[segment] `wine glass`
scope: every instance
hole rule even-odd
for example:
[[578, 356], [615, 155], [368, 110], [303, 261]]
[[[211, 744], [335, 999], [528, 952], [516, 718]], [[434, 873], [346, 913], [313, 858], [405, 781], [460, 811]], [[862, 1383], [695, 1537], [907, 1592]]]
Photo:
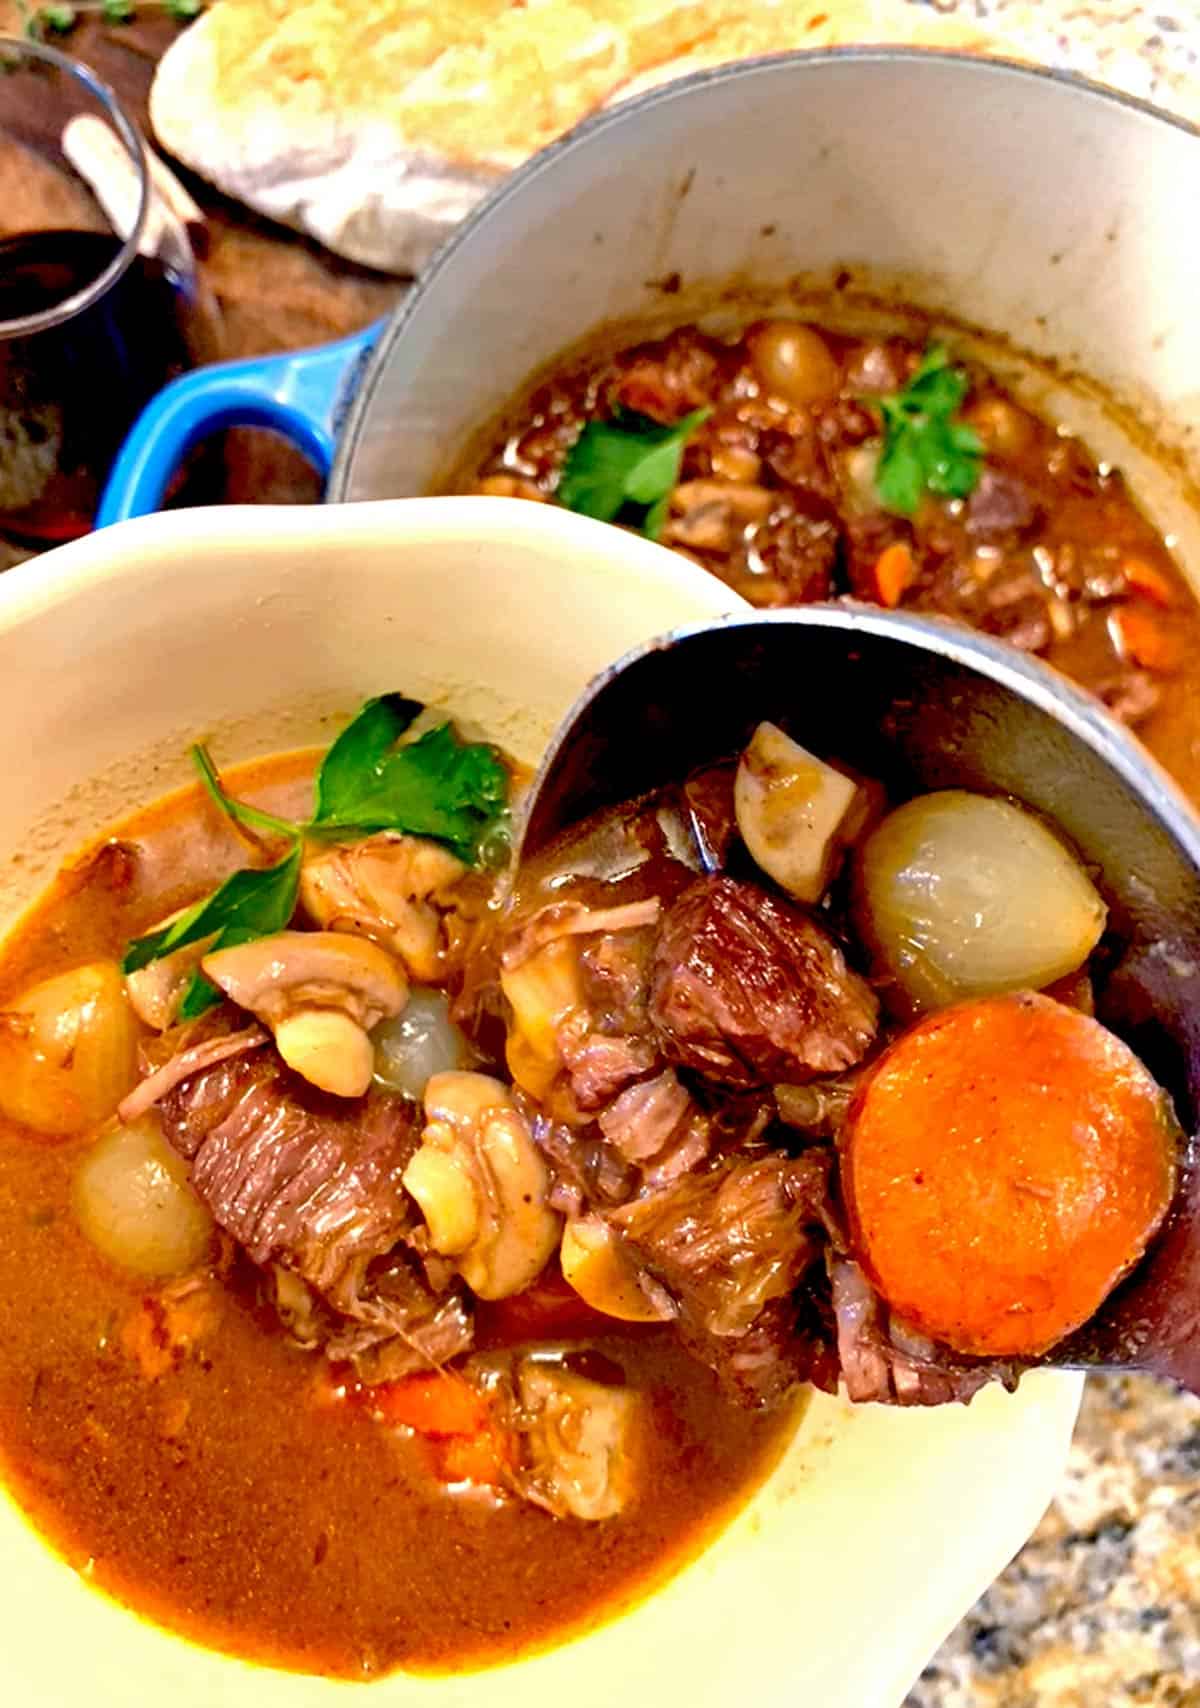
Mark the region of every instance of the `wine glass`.
[[28, 547], [47, 546], [88, 532], [107, 473], [129, 427], [157, 389], [215, 351], [215, 323], [182, 222], [161, 218], [144, 143], [116, 95], [87, 66], [42, 43], [0, 35], [0, 532]]

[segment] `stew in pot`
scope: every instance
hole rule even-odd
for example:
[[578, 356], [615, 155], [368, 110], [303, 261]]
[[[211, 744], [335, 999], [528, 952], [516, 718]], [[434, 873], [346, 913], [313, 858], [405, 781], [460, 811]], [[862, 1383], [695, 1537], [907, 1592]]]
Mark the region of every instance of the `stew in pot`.
[[456, 489], [553, 502], [638, 527], [692, 558], [760, 608], [800, 604], [842, 596], [955, 617], [1054, 663], [1093, 690], [1200, 794], [1200, 767], [1194, 750], [1200, 707], [1189, 664], [1200, 644], [1195, 604], [1163, 540], [1137, 508], [1117, 468], [1096, 464], [1081, 441], [1023, 407], [985, 367], [903, 336], [855, 337], [793, 319], [756, 321], [739, 335], [721, 339], [692, 324], [610, 356], [572, 360], [514, 402], [481, 458], [456, 480]]

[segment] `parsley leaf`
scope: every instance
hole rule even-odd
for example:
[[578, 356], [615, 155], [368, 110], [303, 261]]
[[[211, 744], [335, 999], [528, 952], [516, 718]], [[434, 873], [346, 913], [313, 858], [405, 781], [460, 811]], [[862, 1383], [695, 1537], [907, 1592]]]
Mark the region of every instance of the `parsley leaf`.
[[122, 972], [134, 972], [174, 950], [214, 935], [213, 949], [233, 946], [284, 929], [292, 918], [297, 902], [302, 850], [299, 840], [281, 861], [266, 868], [244, 869], [234, 872], [213, 893], [179, 915], [174, 921], [154, 932], [130, 942], [122, 962]]
[[[328, 756], [339, 761], [332, 780], [319, 776], [317, 810], [308, 828], [318, 832], [365, 833], [393, 829], [444, 841], [462, 859], [473, 863], [507, 804], [508, 774], [495, 749], [486, 744], [461, 742], [448, 722], [399, 747], [378, 747], [384, 724], [380, 701], [372, 701], [364, 709]], [[343, 768], [341, 760], [359, 741], [356, 725], [366, 719], [363, 745], [368, 761]], [[348, 743], [341, 756], [337, 752], [343, 741]]]
[[328, 750], [316, 778], [313, 823], [334, 821], [345, 814], [360, 789], [362, 776], [378, 765], [423, 709], [423, 705], [396, 692], [368, 700]]
[[702, 407], [670, 427], [637, 412], [621, 409], [608, 421], [589, 421], [568, 453], [562, 468], [556, 496], [561, 505], [578, 513], [640, 529], [646, 536], [657, 540], [666, 519], [669, 496], [678, 479], [685, 443], [712, 411]]
[[[507, 851], [509, 775], [497, 751], [488, 744], [462, 742], [448, 722], [429, 730], [416, 740], [397, 745], [424, 708], [421, 703], [394, 692], [367, 701], [326, 753], [315, 780], [313, 817], [297, 824], [229, 796], [205, 747], [195, 745], [190, 752], [208, 795], [237, 825], [291, 842], [290, 851], [272, 867], [237, 870], [215, 891], [163, 927], [129, 943], [121, 966], [127, 974], [182, 947], [211, 936], [216, 950], [286, 929], [295, 911], [305, 836], [331, 835], [348, 838], [390, 829], [440, 840], [467, 863], [497, 864]], [[193, 1019], [221, 1000], [220, 993], [198, 969], [188, 984], [178, 1014]]]
[[263, 831], [270, 835], [294, 838], [300, 833], [297, 825], [230, 797], [223, 788], [216, 767], [206, 749], [200, 744], [194, 744], [190, 750], [190, 755], [200, 775], [201, 781], [215, 804], [235, 822], [255, 831]]
[[926, 351], [920, 366], [902, 391], [874, 400], [883, 421], [884, 443], [875, 474], [875, 487], [886, 508], [907, 516], [914, 514], [925, 491], [944, 497], [964, 498], [974, 490], [979, 478], [984, 447], [977, 433], [966, 423], [954, 420], [970, 385], [964, 370], [951, 365], [946, 347], [934, 344]]

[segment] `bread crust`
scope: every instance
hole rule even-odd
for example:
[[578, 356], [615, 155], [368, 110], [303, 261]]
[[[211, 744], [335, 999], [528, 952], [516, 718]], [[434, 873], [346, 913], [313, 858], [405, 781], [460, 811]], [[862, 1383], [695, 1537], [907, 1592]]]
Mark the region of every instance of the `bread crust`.
[[225, 191], [266, 215], [306, 232], [350, 259], [396, 272], [416, 271], [442, 239], [504, 174], [595, 110], [687, 72], [759, 54], [890, 37], [938, 46], [985, 46], [977, 26], [896, 0], [741, 0], [456, 0], [371, 0], [370, 6], [338, 0], [219, 0], [163, 55], [151, 93], [151, 121], [162, 147]]

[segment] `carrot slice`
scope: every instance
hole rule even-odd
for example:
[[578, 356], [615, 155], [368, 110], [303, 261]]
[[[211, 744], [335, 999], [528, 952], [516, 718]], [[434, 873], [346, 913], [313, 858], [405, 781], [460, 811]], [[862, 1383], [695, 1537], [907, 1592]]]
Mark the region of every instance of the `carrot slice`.
[[363, 1391], [365, 1405], [389, 1424], [407, 1426], [420, 1433], [436, 1437], [473, 1436], [487, 1428], [489, 1415], [486, 1402], [478, 1392], [459, 1376], [446, 1370], [415, 1374], [373, 1386]]
[[1127, 585], [1134, 591], [1142, 595], [1153, 603], [1165, 609], [1173, 607], [1176, 601], [1170, 580], [1165, 573], [1143, 559], [1132, 556], [1123, 562], [1122, 569]]
[[897, 607], [914, 580], [916, 571], [912, 552], [906, 543], [898, 541], [887, 546], [881, 553], [874, 566], [874, 577], [877, 597], [881, 605], [890, 608]]
[[495, 1431], [489, 1430], [474, 1436], [454, 1436], [438, 1442], [434, 1453], [437, 1479], [447, 1484], [464, 1483], [497, 1487], [503, 1485], [510, 1460], [504, 1449], [504, 1439]]
[[1179, 1136], [1168, 1098], [1131, 1050], [1098, 1022], [1041, 994], [1019, 993], [964, 1003], [930, 1016], [905, 1033], [885, 1054], [855, 1101], [848, 1127], [841, 1171], [854, 1247], [875, 1285], [898, 1315], [934, 1338], [969, 1354], [1031, 1356], [1046, 1350], [1089, 1319], [1122, 1275], [1138, 1260], [1166, 1214], [1175, 1186]]
[[1182, 650], [1178, 639], [1163, 627], [1161, 619], [1153, 613], [1133, 603], [1117, 607], [1108, 618], [1109, 631], [1115, 648], [1120, 656], [1150, 671], [1167, 674], [1177, 671], [1182, 663]]

